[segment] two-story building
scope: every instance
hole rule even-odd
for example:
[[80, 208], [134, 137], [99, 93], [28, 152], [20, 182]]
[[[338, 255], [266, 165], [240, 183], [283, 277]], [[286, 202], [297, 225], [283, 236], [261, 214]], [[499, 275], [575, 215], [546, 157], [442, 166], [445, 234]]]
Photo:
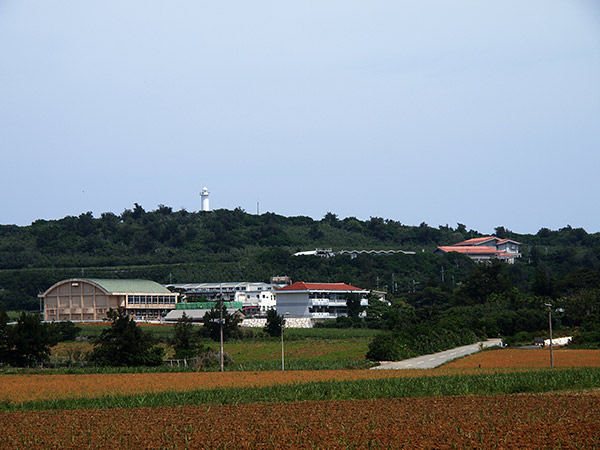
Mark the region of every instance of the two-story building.
[[128, 314], [138, 319], [159, 319], [175, 308], [179, 294], [173, 293], [160, 284], [153, 281], [132, 279], [94, 279], [74, 278], [61, 281], [55, 284], [39, 296], [43, 302], [44, 321], [94, 321], [106, 319], [106, 314], [109, 309], [124, 308]]
[[520, 243], [510, 239], [504, 239], [493, 236], [486, 236], [488, 237], [475, 238], [464, 241], [448, 246], [440, 246], [435, 249], [433, 253], [442, 253], [457, 252], [465, 255], [477, 262], [488, 261], [492, 259], [499, 259], [507, 262], [511, 264], [514, 263], [515, 259], [521, 256], [519, 249]]

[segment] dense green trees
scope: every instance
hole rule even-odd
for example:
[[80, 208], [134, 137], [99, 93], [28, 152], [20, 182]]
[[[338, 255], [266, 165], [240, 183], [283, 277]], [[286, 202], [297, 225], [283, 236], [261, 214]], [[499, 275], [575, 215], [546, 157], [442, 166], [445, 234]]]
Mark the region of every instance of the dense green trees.
[[103, 330], [101, 334], [95, 341], [96, 346], [89, 359], [101, 366], [154, 366], [162, 364], [163, 356], [163, 349], [154, 345], [154, 341], [151, 332], [142, 330], [123, 309], [110, 309], [107, 313], [107, 317], [111, 322], [111, 326]]
[[11, 330], [10, 338], [12, 345], [10, 360], [12, 365], [27, 367], [38, 364], [47, 360], [50, 354], [50, 345], [51, 343], [47, 327], [43, 326], [38, 315], [22, 312], [19, 317], [16, 324]]
[[237, 313], [229, 313], [225, 305], [221, 305], [221, 312], [218, 306], [212, 309], [205, 314], [203, 318], [203, 326], [201, 330], [203, 336], [208, 337], [217, 342], [220, 341], [221, 321], [222, 319], [223, 339], [225, 341], [239, 336], [239, 324], [242, 319]]
[[9, 330], [8, 321], [9, 323], [9, 318], [4, 305], [0, 305], [0, 365], [9, 363], [9, 356], [12, 345], [10, 341]]
[[[482, 235], [463, 224], [431, 226], [424, 222], [417, 226], [407, 226], [397, 221], [375, 217], [362, 221], [354, 217], [341, 218], [329, 211], [320, 221], [305, 216], [285, 217], [270, 213], [259, 215], [247, 214], [241, 209], [193, 213], [161, 205], [152, 212], [137, 204], [119, 214], [107, 212], [95, 219], [90, 212], [53, 221], [39, 220], [26, 227], [0, 225], [0, 302], [12, 310], [38, 311], [38, 295], [59, 280], [73, 277], [144, 278], [163, 283], [211, 280], [244, 280], [267, 281], [271, 275], [289, 275], [295, 280], [346, 282], [367, 289], [386, 290], [394, 305], [372, 310], [356, 325], [394, 329], [398, 304], [410, 305], [417, 310], [436, 305], [439, 309], [440, 321], [458, 321], [477, 334], [491, 335], [509, 333], [524, 327], [531, 332], [539, 323], [544, 299], [551, 299], [565, 311], [557, 314], [557, 325], [591, 327], [597, 305], [594, 289], [600, 289], [600, 233], [591, 234], [582, 229], [569, 226], [556, 230], [543, 228], [533, 235], [516, 234], [504, 225], [495, 228], [497, 235], [520, 241], [523, 256], [513, 265], [502, 264], [478, 265], [465, 256], [454, 253], [436, 256], [430, 252], [438, 245], [446, 245]], [[416, 251], [415, 255], [402, 255], [319, 258], [308, 256], [291, 256], [296, 252], [317, 247], [340, 249], [399, 249]]]
[[48, 327], [42, 324], [37, 314], [28, 314], [22, 311], [15, 325], [8, 325], [8, 317], [4, 308], [0, 312], [0, 364], [8, 364], [13, 366], [28, 367], [37, 365], [47, 360], [50, 353], [50, 348], [52, 341]]
[[[271, 213], [252, 215], [240, 209], [192, 213], [161, 205], [154, 211], [148, 211], [138, 204], [118, 215], [108, 212], [95, 219], [90, 212], [53, 221], [39, 220], [26, 227], [10, 225], [0, 226], [0, 303], [5, 303], [9, 309], [38, 309], [37, 295], [62, 278], [81, 276], [96, 277], [149, 278], [163, 283], [194, 281], [206, 279], [230, 279], [267, 280], [273, 274], [287, 274], [296, 279], [351, 282], [364, 288], [386, 289], [392, 294], [443, 286], [453, 288], [466, 281], [466, 277], [477, 266], [463, 256], [455, 254], [442, 256], [429, 254], [438, 245], [445, 245], [481, 235], [463, 225], [431, 227], [424, 222], [417, 226], [406, 226], [397, 221], [375, 217], [363, 222], [353, 217], [341, 219], [329, 212], [320, 220], [303, 217], [284, 217]], [[569, 226], [556, 231], [542, 228], [536, 235], [519, 235], [500, 225], [496, 230], [499, 234], [522, 242], [523, 257], [507, 277], [523, 292], [534, 292], [539, 295], [562, 295], [560, 291], [549, 291], [553, 284], [576, 269], [600, 270], [600, 235]], [[417, 255], [361, 256], [354, 261], [342, 256], [319, 262], [313, 257], [292, 257], [293, 252], [328, 246], [334, 249], [400, 249], [417, 251]], [[481, 293], [485, 296], [485, 283], [481, 284]], [[470, 292], [469, 297], [477, 297], [476, 292]]]
[[50, 345], [53, 346], [60, 342], [69, 341], [75, 340], [79, 334], [82, 329], [70, 321], [61, 321], [59, 322], [53, 322], [44, 324], [48, 331]]

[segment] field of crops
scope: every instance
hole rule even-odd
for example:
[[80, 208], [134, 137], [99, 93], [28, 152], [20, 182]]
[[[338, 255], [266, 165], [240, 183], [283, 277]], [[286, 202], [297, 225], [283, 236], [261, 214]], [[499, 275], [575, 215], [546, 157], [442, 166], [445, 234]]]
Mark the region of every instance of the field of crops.
[[[365, 361], [369, 341], [365, 339], [358, 339], [352, 340], [348, 339], [326, 340], [317, 339], [313, 340], [294, 340], [285, 343], [285, 357], [289, 361], [310, 359], [314, 361]], [[277, 340], [262, 340], [240, 341], [225, 342], [225, 351], [235, 363], [242, 364], [276, 361], [281, 361], [281, 343]], [[50, 362], [55, 355], [60, 358], [71, 357], [75, 355], [82, 355], [93, 350], [93, 345], [88, 342], [63, 342], [53, 348]], [[163, 345], [167, 357], [173, 357], [174, 351], [169, 347]], [[206, 340], [205, 344], [217, 351], [219, 344]]]
[[388, 371], [348, 370], [230, 372], [141, 373], [0, 375], [0, 432], [5, 438], [0, 444], [0, 448], [397, 448], [512, 448], [600, 448], [600, 350], [559, 350], [554, 351], [556, 369], [549, 369], [549, 352], [545, 350], [500, 349], [482, 352], [457, 360], [437, 369]]
[[[478, 367], [487, 368], [527, 368], [550, 367], [550, 353], [549, 348], [537, 349], [532, 350], [528, 349], [510, 349], [495, 349], [488, 351], [483, 351], [467, 357], [453, 361], [444, 366], [446, 368], [474, 368]], [[554, 366], [558, 368], [563, 367], [600, 367], [600, 351], [596, 350], [582, 350], [562, 349], [553, 350]]]
[[0, 430], [3, 436], [1, 448], [144, 448], [207, 448], [211, 449], [242, 448], [391, 448], [424, 449], [480, 448], [493, 449], [592, 449], [600, 447], [600, 395], [596, 393], [444, 397], [388, 399], [211, 406], [195, 406], [99, 410], [0, 412]]
[[[180, 392], [221, 388], [246, 387], [255, 387], [324, 381], [375, 380], [379, 379], [467, 374], [493, 374], [499, 371], [532, 370], [536, 368], [549, 366], [549, 352], [544, 350], [499, 349], [481, 352], [449, 363], [436, 369], [426, 370], [389, 370], [381, 371], [361, 370], [275, 371], [255, 372], [251, 371], [239, 372], [226, 372], [140, 373], [104, 373], [71, 375], [53, 374], [2, 375], [0, 386], [0, 401], [15, 403], [42, 400], [52, 400], [84, 397], [91, 398], [112, 395], [123, 395], [146, 394], [171, 391]], [[572, 350], [562, 349], [554, 352], [556, 367], [600, 367], [600, 350]]]
[[203, 389], [242, 387], [256, 387], [280, 384], [288, 384], [335, 380], [378, 379], [402, 376], [413, 376], [422, 375], [417, 371], [408, 371], [328, 370], [319, 371], [227, 372], [223, 373], [217, 372], [146, 373], [100, 374], [66, 375], [5, 375], [0, 377], [0, 400], [12, 402], [20, 402], [38, 400], [47, 400], [82, 397], [90, 398], [111, 395], [122, 395], [143, 394], [170, 391], [189, 391]]
[[[291, 341], [285, 343], [285, 348], [286, 360], [291, 361], [298, 359], [310, 359], [323, 361], [336, 359], [339, 360], [365, 360], [365, 355], [368, 350], [368, 345], [369, 341], [366, 339], [354, 340], [343, 340], [339, 339], [332, 341], [323, 340], [303, 341]], [[250, 344], [243, 341], [233, 341], [225, 344], [225, 350], [232, 358], [234, 362], [245, 363], [259, 360], [266, 361], [270, 361], [281, 360], [281, 345], [279, 341], [258, 342]]]
[[[315, 328], [311, 329], [285, 329], [285, 354], [289, 369], [297, 370], [363, 368], [369, 367], [370, 363], [365, 358], [370, 340], [380, 331], [367, 329], [340, 329]], [[226, 370], [275, 370], [280, 367], [281, 355], [281, 343], [279, 339], [266, 336], [261, 329], [247, 329], [254, 337], [241, 340], [226, 341], [224, 348], [226, 353], [231, 357], [233, 364]], [[75, 366], [79, 365], [87, 353], [93, 350], [92, 342], [62, 342], [53, 348], [49, 363], [50, 367], [69, 361]], [[157, 339], [161, 339], [166, 358], [174, 358], [174, 350], [166, 344], [173, 335], [173, 325], [156, 325], [142, 324], [145, 328], [149, 329]], [[82, 330], [81, 335], [92, 338], [97, 336], [107, 327], [104, 323], [81, 325]], [[218, 351], [219, 344], [203, 337], [200, 343]]]

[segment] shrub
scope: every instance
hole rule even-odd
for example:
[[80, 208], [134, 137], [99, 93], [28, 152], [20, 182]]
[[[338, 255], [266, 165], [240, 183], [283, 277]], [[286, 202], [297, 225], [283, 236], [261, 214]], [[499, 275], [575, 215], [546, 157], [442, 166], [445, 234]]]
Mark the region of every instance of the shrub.
[[[215, 351], [210, 348], [206, 347], [206, 350], [199, 355], [198, 363], [197, 367], [198, 371], [203, 371], [212, 369], [216, 367], [220, 366], [220, 352]], [[224, 351], [223, 356], [223, 360], [224, 366], [232, 365], [234, 362], [230, 355]]]
[[369, 350], [366, 355], [367, 359], [382, 361], [400, 360], [416, 356], [442, 351], [459, 346], [473, 343], [477, 341], [476, 335], [472, 332], [468, 330], [462, 332], [458, 332], [442, 328], [433, 328], [423, 325], [415, 325], [402, 330], [389, 333], [384, 333], [375, 337], [369, 346]]
[[514, 336], [510, 336], [503, 338], [503, 342], [510, 346], [523, 345], [530, 345], [534, 343], [535, 336], [534, 333], [529, 332], [525, 331], [517, 332]]
[[68, 341], [72, 341], [76, 339], [82, 329], [70, 321], [61, 321], [59, 322], [53, 322], [45, 324], [47, 328], [50, 341], [50, 345], [55, 345], [61, 342]]
[[383, 333], [376, 336], [369, 345], [369, 349], [366, 355], [366, 358], [373, 361], [396, 361], [406, 359], [417, 355], [409, 350], [409, 349], [401, 340], [397, 334], [391, 333]]
[[580, 328], [573, 334], [573, 338], [570, 344], [571, 348], [576, 346], [582, 348], [595, 349], [600, 348], [600, 326], [593, 327], [589, 326], [584, 329]]

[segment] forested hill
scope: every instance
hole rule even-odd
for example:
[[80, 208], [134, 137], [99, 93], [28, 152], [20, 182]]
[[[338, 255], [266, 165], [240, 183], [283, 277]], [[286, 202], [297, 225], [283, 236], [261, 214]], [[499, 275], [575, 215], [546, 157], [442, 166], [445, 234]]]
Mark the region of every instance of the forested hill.
[[[38, 306], [37, 295], [59, 280], [72, 277], [147, 278], [161, 283], [246, 280], [251, 281], [267, 281], [272, 275], [289, 275], [293, 280], [350, 282], [364, 288], [380, 288], [399, 295], [432, 287], [453, 289], [477, 267], [468, 258], [455, 254], [442, 256], [431, 253], [439, 245], [448, 245], [483, 234], [462, 225], [432, 227], [424, 223], [419, 226], [408, 226], [395, 221], [378, 218], [362, 221], [352, 217], [341, 219], [329, 212], [320, 221], [305, 216], [285, 217], [270, 213], [259, 215], [248, 214], [240, 209], [193, 213], [161, 206], [152, 212], [136, 204], [121, 214], [103, 213], [98, 219], [88, 213], [53, 221], [39, 220], [28, 226], [0, 225], [0, 303], [11, 309], [21, 308], [35, 310]], [[595, 278], [600, 266], [600, 233], [588, 234], [584, 229], [567, 227], [555, 231], [543, 228], [536, 235], [520, 235], [498, 226], [495, 236], [521, 241], [523, 256], [519, 262], [507, 269], [513, 285], [526, 292], [539, 289], [540, 283], [559, 283], [586, 268], [587, 277]], [[415, 251], [416, 255], [402, 255], [320, 258], [312, 256], [292, 257], [293, 253], [316, 248], [347, 249], [389, 249]]]

